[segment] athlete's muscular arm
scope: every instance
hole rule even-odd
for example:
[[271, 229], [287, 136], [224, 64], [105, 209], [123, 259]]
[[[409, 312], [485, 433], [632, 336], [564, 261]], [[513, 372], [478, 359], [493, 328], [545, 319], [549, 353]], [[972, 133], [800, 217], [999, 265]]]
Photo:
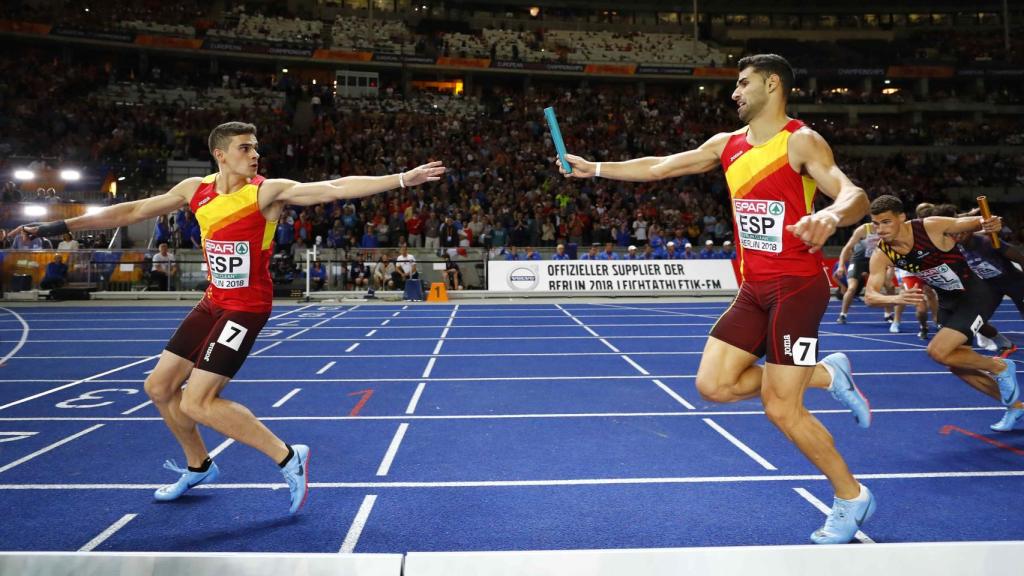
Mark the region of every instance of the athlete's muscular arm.
[[846, 275], [846, 268], [852, 254], [854, 246], [864, 238], [866, 234], [867, 224], [861, 224], [854, 232], [842, 250], [838, 261], [839, 265], [836, 272], [841, 276]]
[[[721, 154], [731, 134], [727, 133], [719, 133], [709, 139], [696, 149], [662, 157], [645, 157], [619, 162], [601, 162], [601, 177], [621, 181], [644, 182], [707, 172], [719, 166]], [[566, 177], [589, 178], [596, 176], [597, 163], [575, 155], [567, 154], [566, 159], [573, 168], [573, 173], [566, 173], [559, 160], [554, 159], [561, 173]]]
[[915, 305], [925, 301], [923, 291], [919, 288], [914, 288], [902, 290], [896, 295], [889, 295], [882, 293], [888, 278], [887, 271], [891, 263], [888, 257], [882, 251], [875, 251], [870, 258], [869, 267], [869, 275], [865, 290], [865, 303], [870, 306], [879, 307], [897, 304]]
[[972, 232], [982, 231], [986, 233], [995, 233], [1002, 229], [1002, 219], [994, 215], [987, 219], [977, 216], [955, 218], [936, 216], [929, 217], [924, 219], [924, 225], [930, 235], [955, 234], [966, 232]]
[[275, 202], [305, 206], [314, 205], [341, 199], [351, 199], [369, 196], [404, 186], [408, 187], [439, 180], [446, 170], [439, 160], [418, 167], [403, 173], [384, 176], [348, 176], [334, 180], [303, 183], [285, 179], [270, 179], [261, 185], [260, 204], [263, 209]]
[[27, 224], [10, 233], [15, 234], [22, 228], [32, 236], [48, 236], [61, 234], [67, 231], [98, 230], [120, 227], [151, 218], [170, 213], [186, 205], [203, 179], [197, 177], [185, 179], [164, 194], [140, 200], [118, 204], [103, 208], [91, 214], [87, 214], [62, 221]]
[[796, 224], [787, 226], [787, 230], [799, 238], [811, 247], [811, 252], [816, 252], [835, 231], [838, 227], [851, 225], [861, 220], [867, 215], [870, 203], [864, 190], [852, 183], [836, 164], [832, 151], [827, 143], [817, 132], [805, 127], [795, 132], [789, 139], [788, 150], [791, 164], [797, 171], [814, 179], [819, 190], [834, 200], [831, 206], [802, 218]]

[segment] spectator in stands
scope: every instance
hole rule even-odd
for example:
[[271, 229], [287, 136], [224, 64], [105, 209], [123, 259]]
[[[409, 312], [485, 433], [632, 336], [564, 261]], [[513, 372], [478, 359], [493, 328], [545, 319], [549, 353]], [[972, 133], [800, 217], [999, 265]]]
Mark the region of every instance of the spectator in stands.
[[718, 253], [718, 257], [722, 259], [736, 259], [736, 253], [733, 246], [731, 241], [727, 240], [723, 243], [722, 250]]
[[407, 242], [410, 247], [417, 248], [424, 246], [423, 239], [424, 221], [415, 210], [411, 210], [410, 215], [405, 221], [407, 236]]
[[461, 271], [458, 264], [452, 260], [450, 254], [446, 251], [443, 256], [444, 260], [444, 269], [442, 273], [445, 281], [451, 290], [463, 290], [463, 279]]
[[495, 224], [491, 232], [491, 246], [497, 248], [506, 246], [508, 242], [508, 232], [505, 228], [500, 218]]
[[396, 259], [396, 268], [401, 277], [400, 288], [404, 288], [406, 282], [411, 279], [419, 280], [419, 274], [417, 269], [415, 256], [409, 254], [407, 245], [401, 245], [399, 255]]
[[532, 260], [536, 261], [542, 259], [540, 253], [535, 250], [530, 246], [527, 246], [525, 255], [524, 260], [530, 261]]
[[369, 281], [370, 275], [364, 262], [358, 258], [354, 258], [349, 264], [347, 277], [350, 289], [360, 290], [364, 288], [369, 288]]
[[32, 238], [23, 230], [13, 241], [11, 247], [14, 250], [38, 250], [43, 248], [42, 239], [40, 238]]
[[58, 254], [54, 258], [46, 267], [44, 276], [40, 283], [40, 288], [46, 290], [62, 287], [66, 282], [66, 278], [68, 270], [67, 266], [63, 261], [63, 257]]
[[580, 257], [580, 260], [597, 260], [598, 258], [600, 246], [597, 242], [591, 245], [588, 253], [584, 254]]
[[598, 254], [596, 259], [601, 260], [616, 260], [620, 259], [618, 254], [614, 252], [614, 246], [612, 242], [606, 242], [604, 250], [599, 254]]
[[517, 261], [522, 259], [521, 255], [519, 254], [516, 245], [510, 245], [504, 254], [504, 259], [507, 261]]
[[698, 259], [700, 258], [699, 254], [693, 251], [692, 243], [687, 242], [684, 246], [684, 250], [681, 259]]
[[713, 240], [709, 239], [705, 241], [704, 247], [701, 251], [699, 255], [700, 259], [713, 259], [717, 258]]
[[365, 230], [360, 243], [360, 248], [375, 248], [379, 247], [377, 236], [374, 232], [374, 226], [371, 222], [365, 225]]
[[552, 259], [557, 261], [562, 260], [569, 260], [570, 256], [566, 253], [564, 244], [559, 244], [556, 246], [556, 250], [552, 258]]
[[440, 246], [443, 248], [453, 248], [458, 246], [459, 235], [452, 217], [448, 214], [440, 226], [438, 234], [440, 239]]
[[627, 253], [624, 258], [626, 260], [639, 260], [643, 259], [642, 255], [638, 254], [636, 245], [629, 245], [627, 251]]
[[430, 211], [424, 219], [424, 223], [423, 227], [424, 233], [424, 247], [430, 250], [437, 251], [440, 247], [440, 224], [434, 212]]
[[152, 269], [150, 273], [151, 283], [156, 286], [156, 290], [170, 290], [172, 286], [171, 279], [176, 277], [177, 273], [177, 268], [174, 254], [170, 253], [168, 244], [165, 242], [158, 245], [158, 252], [152, 257]]
[[154, 231], [154, 240], [158, 245], [170, 242], [171, 238], [171, 232], [167, 216], [162, 214], [157, 220]]
[[292, 262], [298, 263], [300, 262], [304, 262], [308, 248], [305, 243], [301, 238], [296, 238], [296, 240], [292, 245], [290, 249], [290, 254]]
[[375, 289], [380, 290], [387, 289], [392, 290], [396, 288], [395, 277], [397, 273], [395, 264], [391, 262], [388, 254], [385, 250], [381, 255], [380, 259], [374, 267], [373, 276]]
[[63, 251], [71, 251], [79, 249], [79, 242], [69, 233], [65, 233], [62, 238], [62, 241], [58, 245], [58, 250]]
[[676, 245], [675, 241], [669, 241], [666, 245], [666, 250], [665, 259], [669, 260], [680, 259], [682, 254], [676, 251]]
[[289, 250], [294, 240], [294, 223], [290, 216], [286, 217], [282, 213], [282, 218], [278, 223], [275, 238], [275, 242], [277, 250]]
[[22, 199], [21, 193], [16, 184], [12, 181], [7, 181], [4, 186], [2, 193], [2, 201], [5, 203], [20, 202]]
[[326, 283], [327, 279], [326, 271], [321, 262], [318, 260], [313, 262], [310, 272], [310, 288], [314, 291], [319, 291], [323, 289]]

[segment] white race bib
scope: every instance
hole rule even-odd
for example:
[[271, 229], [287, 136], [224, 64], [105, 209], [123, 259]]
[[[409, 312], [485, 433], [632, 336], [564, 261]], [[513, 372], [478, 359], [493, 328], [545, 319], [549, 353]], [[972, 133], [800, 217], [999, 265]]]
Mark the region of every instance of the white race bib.
[[1003, 274], [1003, 271], [993, 265], [987, 261], [983, 260], [974, 261], [968, 260], [968, 263], [971, 269], [982, 279], [989, 279], [997, 277]]
[[249, 286], [250, 268], [250, 251], [248, 242], [230, 242], [207, 240], [205, 244], [205, 249], [211, 277], [211, 283], [216, 287], [222, 289], [235, 289]]
[[748, 199], [734, 199], [734, 206], [740, 243], [745, 249], [762, 251], [774, 253], [781, 253], [783, 249], [783, 242], [782, 235], [785, 218], [785, 203], [780, 201]]
[[963, 290], [964, 286], [958, 275], [945, 263], [937, 267], [916, 272], [916, 275], [934, 288], [948, 291]]

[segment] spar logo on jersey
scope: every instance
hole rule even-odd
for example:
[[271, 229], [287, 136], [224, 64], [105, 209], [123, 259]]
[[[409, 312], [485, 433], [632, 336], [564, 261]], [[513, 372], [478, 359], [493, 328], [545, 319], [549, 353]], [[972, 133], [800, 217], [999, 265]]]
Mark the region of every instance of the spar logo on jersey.
[[205, 245], [211, 278], [211, 283], [218, 288], [227, 289], [242, 288], [249, 285], [250, 262], [250, 250], [248, 242], [240, 242], [207, 240]]

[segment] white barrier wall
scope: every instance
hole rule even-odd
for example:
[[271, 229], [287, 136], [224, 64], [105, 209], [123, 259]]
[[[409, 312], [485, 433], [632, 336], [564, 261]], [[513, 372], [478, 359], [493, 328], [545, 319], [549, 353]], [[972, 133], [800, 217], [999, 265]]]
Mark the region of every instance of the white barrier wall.
[[594, 293], [657, 292], [715, 293], [739, 290], [730, 260], [664, 260], [556, 261], [488, 261], [488, 291], [535, 293], [587, 292]]

